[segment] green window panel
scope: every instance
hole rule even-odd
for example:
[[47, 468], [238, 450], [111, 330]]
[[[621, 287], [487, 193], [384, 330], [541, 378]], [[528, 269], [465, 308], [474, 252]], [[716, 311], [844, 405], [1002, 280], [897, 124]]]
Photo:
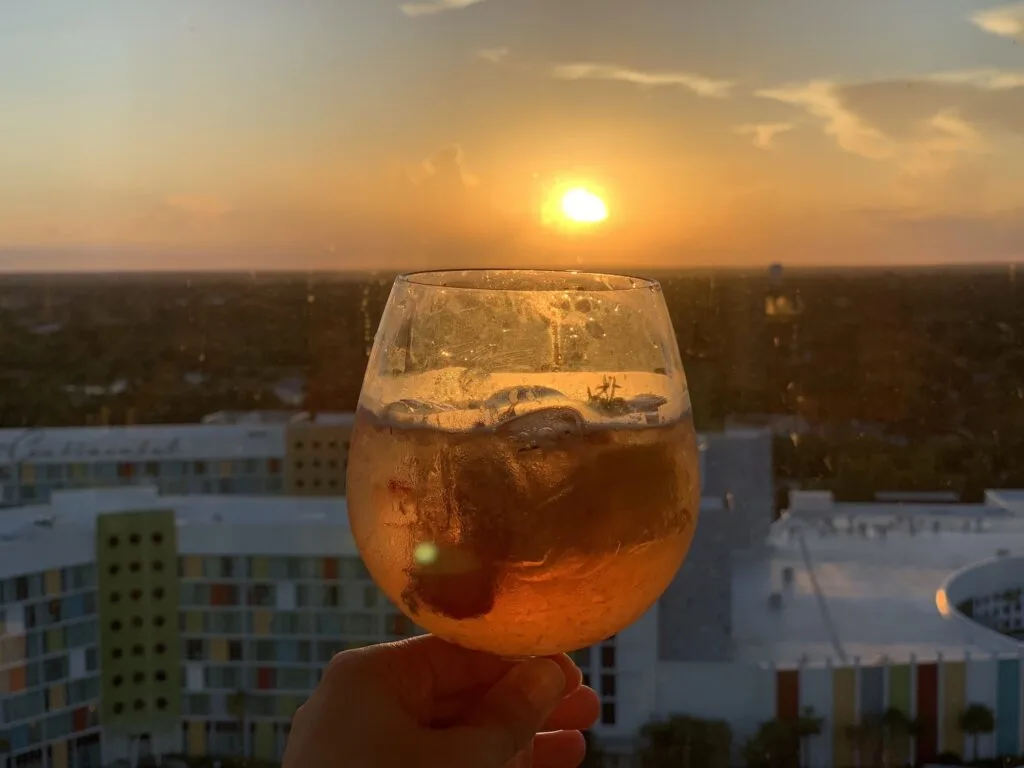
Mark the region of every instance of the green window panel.
[[180, 645], [178, 639], [179, 584], [175, 519], [173, 511], [156, 510], [101, 515], [98, 521], [96, 536], [96, 557], [98, 574], [98, 601], [102, 663], [101, 712], [104, 727], [132, 731], [170, 727], [181, 717]]
[[276, 761], [277, 757], [276, 735], [272, 723], [264, 722], [259, 722], [255, 724], [254, 732], [254, 755], [258, 760], [272, 761]]

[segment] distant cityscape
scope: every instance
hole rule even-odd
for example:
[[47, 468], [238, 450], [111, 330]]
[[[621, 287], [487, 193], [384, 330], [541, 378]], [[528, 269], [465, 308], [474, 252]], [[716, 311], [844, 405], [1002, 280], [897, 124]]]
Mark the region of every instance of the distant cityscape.
[[[789, 271], [780, 264], [766, 270], [659, 274], [686, 367], [698, 429], [715, 430], [730, 425], [763, 425], [775, 434], [774, 468], [782, 497], [790, 487], [832, 490], [840, 500], [871, 500], [878, 491], [945, 491], [967, 501], [979, 501], [985, 488], [1024, 487], [1024, 387], [1024, 302], [1015, 267]], [[260, 410], [353, 411], [368, 353], [394, 276], [253, 274], [227, 275], [10, 275], [0, 278], [0, 345], [9, 352], [0, 375], [0, 427], [196, 423], [210, 413]]]

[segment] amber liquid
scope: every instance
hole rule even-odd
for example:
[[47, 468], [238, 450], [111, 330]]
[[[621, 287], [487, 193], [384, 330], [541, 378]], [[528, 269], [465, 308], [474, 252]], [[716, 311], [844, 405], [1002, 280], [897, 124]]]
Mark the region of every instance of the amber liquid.
[[606, 638], [638, 619], [665, 590], [685, 557], [695, 529], [699, 507], [698, 462], [695, 434], [689, 418], [665, 425], [613, 427], [583, 424], [571, 408], [546, 408], [497, 427], [458, 432], [389, 422], [364, 409], [357, 414], [350, 456], [348, 483], [349, 516], [355, 540], [370, 573], [390, 599], [422, 628], [460, 645], [505, 656], [543, 655], [582, 648]]

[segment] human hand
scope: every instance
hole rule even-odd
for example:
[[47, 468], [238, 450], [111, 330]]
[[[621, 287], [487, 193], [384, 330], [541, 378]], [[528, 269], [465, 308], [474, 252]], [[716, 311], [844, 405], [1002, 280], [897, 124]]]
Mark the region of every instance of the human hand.
[[577, 768], [586, 750], [581, 731], [596, 722], [600, 704], [594, 691], [581, 685], [581, 672], [566, 655], [515, 662], [460, 648], [430, 635], [343, 652], [333, 658], [315, 692], [295, 714], [282, 768], [502, 768], [532, 748], [532, 768]]

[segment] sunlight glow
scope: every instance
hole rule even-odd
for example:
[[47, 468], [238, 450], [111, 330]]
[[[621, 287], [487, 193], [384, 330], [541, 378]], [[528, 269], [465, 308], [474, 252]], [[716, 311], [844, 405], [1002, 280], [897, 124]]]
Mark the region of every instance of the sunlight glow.
[[608, 197], [604, 189], [587, 176], [563, 176], [543, 185], [540, 199], [542, 224], [548, 228], [560, 231], [567, 235], [593, 235], [610, 216]]
[[608, 215], [607, 207], [603, 200], [596, 194], [585, 188], [576, 187], [566, 191], [561, 199], [561, 206], [562, 212], [570, 221], [583, 224], [589, 224], [598, 223], [607, 219]]

